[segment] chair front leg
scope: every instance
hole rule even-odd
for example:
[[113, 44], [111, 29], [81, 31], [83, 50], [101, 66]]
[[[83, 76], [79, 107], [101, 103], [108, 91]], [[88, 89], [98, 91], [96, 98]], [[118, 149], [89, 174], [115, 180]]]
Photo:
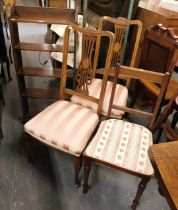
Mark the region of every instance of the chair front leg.
[[91, 163], [86, 157], [84, 160], [84, 180], [83, 189], [83, 193], [87, 193], [88, 189], [88, 180], [91, 167]]
[[82, 165], [82, 157], [77, 157], [76, 159], [75, 157], [74, 163], [75, 175], [74, 180], [74, 184], [76, 187], [80, 187], [80, 183], [81, 185], [79, 178], [79, 173], [81, 169]]
[[134, 201], [133, 199], [133, 203], [131, 207], [133, 210], [135, 210], [139, 202], [140, 198], [142, 195], [146, 187], [148, 182], [149, 182], [150, 178], [143, 178], [140, 183], [138, 187], [138, 188]]

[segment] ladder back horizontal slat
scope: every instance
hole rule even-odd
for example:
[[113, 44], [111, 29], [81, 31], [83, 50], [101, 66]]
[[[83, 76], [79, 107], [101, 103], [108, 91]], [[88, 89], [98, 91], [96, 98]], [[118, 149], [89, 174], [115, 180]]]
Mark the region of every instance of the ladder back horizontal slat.
[[138, 110], [126, 107], [119, 106], [115, 105], [112, 105], [112, 108], [115, 109], [116, 109], [127, 112], [128, 113], [129, 113], [142, 116], [149, 117], [151, 118], [153, 115], [153, 113], [150, 113]]

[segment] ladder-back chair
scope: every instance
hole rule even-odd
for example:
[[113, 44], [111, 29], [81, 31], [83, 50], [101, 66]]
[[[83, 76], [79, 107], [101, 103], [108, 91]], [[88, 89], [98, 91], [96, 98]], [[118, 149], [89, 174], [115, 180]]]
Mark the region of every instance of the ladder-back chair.
[[[57, 149], [75, 157], [74, 163], [75, 171], [75, 178], [74, 182], [77, 187], [79, 184], [78, 175], [81, 165], [81, 154], [91, 136], [98, 124], [106, 87], [107, 77], [107, 73], [109, 69], [111, 61], [111, 52], [114, 40], [114, 35], [110, 32], [99, 32], [92, 29], [84, 29], [74, 25], [72, 26], [68, 26], [65, 31], [63, 61], [62, 65], [61, 80], [59, 98], [60, 100], [49, 106], [25, 124], [24, 128], [27, 133], [33, 137], [46, 145]], [[67, 59], [69, 51], [69, 35], [71, 30], [74, 30], [74, 32], [82, 34], [82, 53], [80, 65], [78, 66], [75, 78], [76, 82], [76, 89], [70, 89], [66, 87], [67, 71]], [[89, 96], [88, 91], [88, 87], [95, 75], [98, 59], [101, 37], [109, 38], [108, 55], [105, 64], [105, 74], [104, 74], [101, 86], [101, 90], [98, 98]], [[68, 97], [73, 95], [76, 95], [96, 103], [96, 112], [95, 112], [88, 108], [72, 103]]]
[[[149, 159], [147, 152], [149, 148], [153, 143], [152, 136], [152, 129], [155, 122], [160, 105], [166, 89], [169, 77], [169, 73], [164, 74], [160, 73], [152, 72], [134, 68], [121, 66], [117, 66], [116, 71], [112, 70], [109, 74], [113, 77], [115, 75], [113, 88], [112, 91], [109, 109], [108, 110], [108, 117], [110, 116], [112, 108], [119, 109], [132, 114], [149, 118], [149, 123], [147, 127], [137, 124], [122, 120], [112, 119], [104, 120], [100, 125], [97, 132], [91, 141], [86, 148], [83, 153], [84, 163], [84, 179], [83, 192], [86, 193], [88, 189], [88, 181], [90, 168], [92, 162], [99, 164], [125, 172], [136, 176], [142, 179], [139, 185], [138, 190], [132, 205], [132, 209], [136, 209], [139, 200], [149, 180], [153, 176], [154, 172]], [[119, 71], [119, 77], [151, 81], [161, 84], [160, 93], [156, 102], [155, 107], [153, 113], [150, 113], [130, 108], [113, 105], [113, 99], [114, 97], [116, 84], [118, 76]]]

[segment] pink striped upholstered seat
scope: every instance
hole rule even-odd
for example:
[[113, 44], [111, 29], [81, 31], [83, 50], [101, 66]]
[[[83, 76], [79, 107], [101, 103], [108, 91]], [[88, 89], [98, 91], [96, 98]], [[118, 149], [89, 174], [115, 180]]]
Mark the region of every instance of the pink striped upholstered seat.
[[127, 122], [120, 120], [114, 119], [110, 119], [112, 120], [107, 120], [102, 122], [97, 133], [88, 146], [84, 152], [88, 157], [96, 158], [97, 159], [116, 166], [146, 175], [153, 175], [153, 169], [148, 156], [147, 152], [149, 148], [152, 144], [152, 134], [149, 130], [142, 126], [132, 123]]
[[[128, 89], [124, 86], [117, 84], [116, 89], [114, 100], [113, 104], [116, 105], [123, 106], [125, 107], [127, 103], [128, 95]], [[94, 78], [91, 83], [92, 84], [88, 85], [89, 95], [94, 97], [99, 98], [100, 94], [101, 87], [102, 83], [102, 81], [103, 80]], [[82, 106], [90, 108], [96, 112], [97, 108], [97, 104], [95, 103], [79, 97], [77, 96], [72, 96], [71, 99], [72, 102], [78, 104], [82, 105]], [[102, 113], [105, 114], [106, 114], [108, 110], [111, 93], [112, 87], [112, 82], [108, 80], [107, 84], [104, 101], [103, 104]], [[119, 110], [112, 109], [112, 111], [111, 115], [115, 117], [119, 117], [124, 114], [124, 112]]]
[[90, 137], [97, 125], [99, 120], [98, 115], [89, 109], [78, 105], [71, 102], [61, 100], [51, 105], [37, 115], [25, 124], [25, 131], [39, 140], [48, 145], [79, 157], [81, 153], [85, 147]]

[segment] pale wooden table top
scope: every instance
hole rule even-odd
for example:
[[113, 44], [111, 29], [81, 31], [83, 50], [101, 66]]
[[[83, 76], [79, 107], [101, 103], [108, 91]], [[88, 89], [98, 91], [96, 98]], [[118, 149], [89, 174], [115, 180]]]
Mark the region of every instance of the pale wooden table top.
[[155, 174], [158, 180], [159, 184], [163, 190], [165, 194], [165, 196], [172, 210], [177, 209], [178, 209], [178, 141], [174, 141], [176, 142], [165, 143], [154, 145], [150, 148], [149, 154], [151, 159], [151, 161], [155, 170]]

